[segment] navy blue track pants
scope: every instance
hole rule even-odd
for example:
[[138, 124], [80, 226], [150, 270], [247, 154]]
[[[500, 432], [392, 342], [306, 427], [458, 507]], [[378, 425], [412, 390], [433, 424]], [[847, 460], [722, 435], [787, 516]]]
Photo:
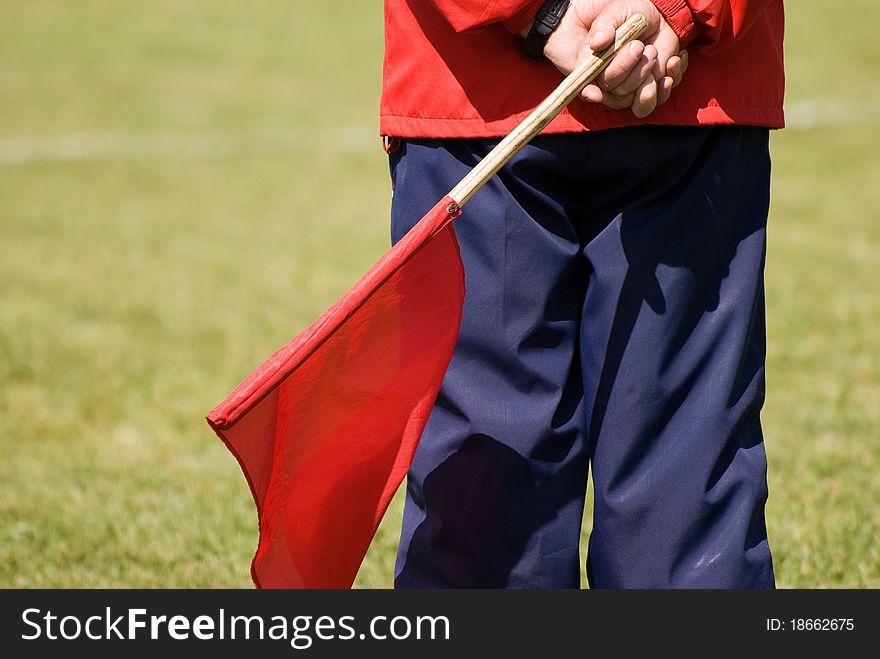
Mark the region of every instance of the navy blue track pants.
[[[586, 567], [592, 587], [667, 588], [773, 588], [774, 579], [765, 526], [766, 461], [759, 415], [764, 397], [765, 334], [763, 272], [770, 171], [767, 130], [753, 127], [646, 127], [539, 137], [521, 151], [467, 206], [455, 225], [465, 267], [467, 291], [459, 340], [408, 476], [405, 509], [395, 576], [395, 587], [566, 588], [579, 587], [579, 538], [588, 474], [592, 468], [595, 506]], [[393, 182], [392, 237], [396, 241], [496, 144], [496, 140], [407, 140], [390, 156]]]

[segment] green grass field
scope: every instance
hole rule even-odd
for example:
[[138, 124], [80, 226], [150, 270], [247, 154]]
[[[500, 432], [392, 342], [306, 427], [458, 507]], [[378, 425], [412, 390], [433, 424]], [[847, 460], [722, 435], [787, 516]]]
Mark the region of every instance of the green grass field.
[[[240, 380], [333, 302], [388, 247], [388, 169], [376, 135], [382, 52], [382, 3], [340, 0], [300, 18], [305, 3], [281, 1], [135, 0], [0, 0], [0, 454], [0, 587], [247, 587], [257, 528], [251, 496], [236, 463], [202, 419]], [[764, 418], [770, 469], [769, 530], [780, 587], [880, 587], [880, 360], [874, 323], [880, 316], [880, 92], [871, 82], [880, 64], [873, 38], [880, 10], [873, 0], [853, 0], [846, 6], [858, 22], [839, 21], [839, 2], [789, 2], [789, 103], [799, 122], [774, 136], [775, 175], [767, 276], [769, 327], [768, 397]], [[360, 587], [390, 586], [400, 503], [394, 503], [358, 577]]]

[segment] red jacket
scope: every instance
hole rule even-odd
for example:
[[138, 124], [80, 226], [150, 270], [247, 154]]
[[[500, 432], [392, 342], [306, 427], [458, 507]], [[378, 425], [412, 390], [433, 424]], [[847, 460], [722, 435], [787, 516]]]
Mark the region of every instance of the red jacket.
[[[380, 128], [383, 135], [409, 137], [476, 137], [505, 135], [561, 81], [561, 74], [548, 62], [534, 62], [521, 53], [515, 35], [531, 21], [545, 0], [385, 0], [385, 54]], [[688, 125], [737, 123], [779, 128], [783, 126], [783, 39], [784, 17], [782, 0], [652, 0], [689, 49], [689, 67], [682, 84], [673, 91], [672, 99], [644, 120], [638, 120], [628, 110], [618, 111], [575, 100], [544, 132], [572, 132], [603, 129], [643, 123]]]

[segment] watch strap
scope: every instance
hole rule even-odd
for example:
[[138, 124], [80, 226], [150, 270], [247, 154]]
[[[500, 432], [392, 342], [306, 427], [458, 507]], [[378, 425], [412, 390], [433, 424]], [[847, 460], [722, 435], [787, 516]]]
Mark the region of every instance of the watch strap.
[[543, 59], [543, 49], [549, 37], [558, 26], [570, 4], [570, 0], [549, 0], [539, 11], [529, 32], [521, 44], [523, 52], [532, 59], [538, 60]]

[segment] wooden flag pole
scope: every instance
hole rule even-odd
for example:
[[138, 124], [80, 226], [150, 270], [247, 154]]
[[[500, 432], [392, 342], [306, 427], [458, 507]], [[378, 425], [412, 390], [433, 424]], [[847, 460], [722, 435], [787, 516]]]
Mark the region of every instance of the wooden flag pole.
[[647, 26], [647, 20], [640, 14], [635, 14], [616, 31], [615, 40], [610, 46], [599, 53], [595, 53], [564, 79], [560, 85], [525, 119], [488, 154], [451, 190], [448, 196], [456, 202], [458, 208], [448, 208], [450, 213], [456, 213], [468, 200], [524, 146], [546, 127], [568, 104], [578, 96], [585, 86], [595, 79], [610, 63], [616, 54], [627, 44], [642, 34]]

